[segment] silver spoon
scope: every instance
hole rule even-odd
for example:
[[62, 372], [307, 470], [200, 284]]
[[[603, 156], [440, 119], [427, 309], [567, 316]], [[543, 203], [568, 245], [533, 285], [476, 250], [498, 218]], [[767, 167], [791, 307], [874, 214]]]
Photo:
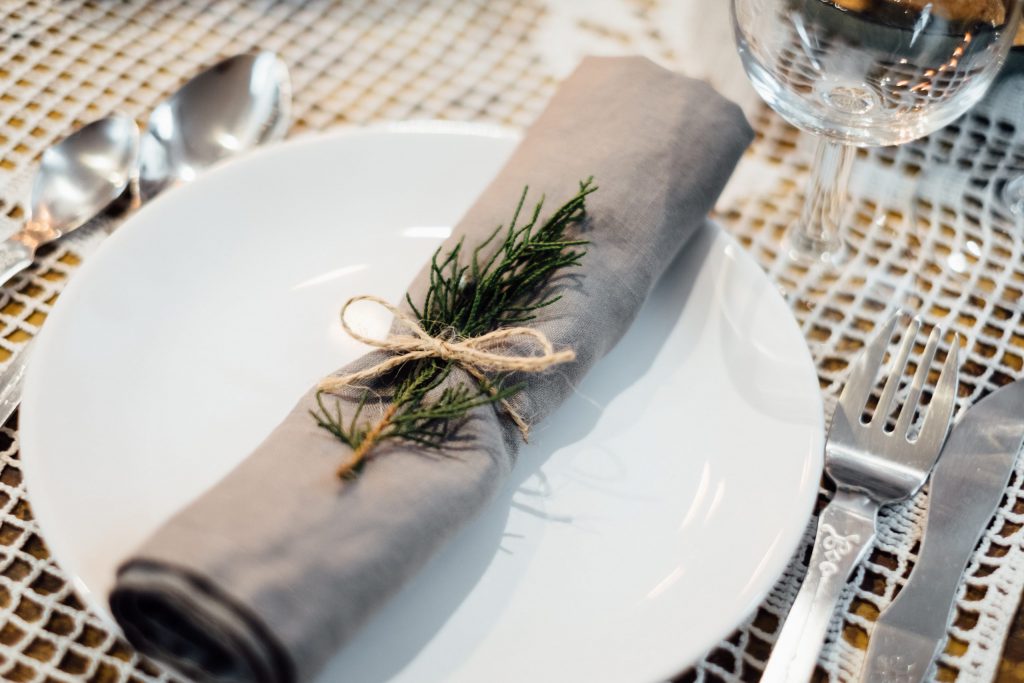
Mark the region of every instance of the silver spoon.
[[[290, 82], [286, 66], [273, 53], [263, 52], [257, 55], [241, 55], [227, 59], [196, 76], [157, 108], [151, 117], [138, 154], [133, 153], [116, 197], [134, 175], [136, 157], [139, 163], [139, 190], [136, 207], [169, 186], [186, 182], [210, 165], [282, 137], [288, 129], [291, 103]], [[30, 340], [10, 361], [0, 375], [0, 425], [4, 424], [20, 403], [24, 375], [32, 345]], [[53, 175], [52, 187], [45, 194], [56, 196], [71, 186], [61, 175]], [[81, 210], [82, 224], [103, 209], [110, 201]], [[90, 124], [52, 149], [61, 148], [105, 120]], [[103, 165], [100, 150], [91, 150], [93, 164]], [[139, 147], [136, 125], [129, 118], [135, 147]], [[68, 162], [66, 168], [82, 164], [82, 160]], [[19, 270], [32, 263], [30, 255], [24, 255], [28, 260]], [[43, 158], [43, 167], [47, 166], [48, 149]], [[5, 245], [0, 244], [0, 259]]]
[[45, 151], [34, 179], [27, 219], [19, 231], [0, 244], [0, 286], [32, 264], [37, 249], [86, 223], [122, 194], [134, 176], [139, 146], [139, 132], [133, 119], [121, 114], [114, 114], [84, 127]]
[[191, 180], [204, 169], [226, 158], [282, 137], [289, 126], [291, 103], [291, 86], [287, 66], [272, 52], [265, 51], [255, 54], [241, 54], [224, 60], [196, 76], [153, 111], [141, 142], [139, 183], [141, 201], [146, 201], [170, 186]]
[[[6, 283], [9, 279], [32, 264], [38, 247], [54, 240], [86, 223], [121, 195], [135, 175], [139, 144], [139, 133], [134, 120], [124, 115], [114, 114], [84, 127], [45, 151], [33, 182], [28, 216], [23, 227], [0, 245], [0, 284]], [[21, 387], [29, 350], [23, 347], [0, 375], [0, 424], [4, 424], [20, 401]]]

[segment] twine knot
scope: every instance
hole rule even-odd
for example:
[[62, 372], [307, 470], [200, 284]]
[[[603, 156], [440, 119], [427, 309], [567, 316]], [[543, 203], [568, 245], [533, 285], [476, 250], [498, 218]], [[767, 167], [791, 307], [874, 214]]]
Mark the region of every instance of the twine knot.
[[[393, 353], [391, 357], [367, 369], [343, 375], [330, 376], [320, 381], [318, 388], [322, 391], [334, 394], [344, 388], [381, 376], [406, 363], [428, 358], [437, 358], [459, 365], [493, 395], [496, 391], [485, 376], [484, 372], [541, 372], [555, 365], [575, 360], [575, 354], [571, 349], [556, 351], [543, 332], [527, 327], [500, 328], [477, 337], [465, 338], [457, 336], [454, 330], [447, 330], [436, 336], [430, 335], [414, 317], [376, 296], [363, 295], [350, 298], [341, 309], [340, 318], [342, 327], [349, 336], [363, 343]], [[346, 315], [350, 305], [363, 301], [378, 304], [393, 314], [395, 318], [411, 334], [393, 334], [383, 339], [368, 337], [352, 329], [347, 322]], [[530, 429], [525, 420], [503, 399], [501, 403], [526, 440]], [[513, 353], [503, 346], [512, 339], [528, 342], [528, 350], [523, 353]]]

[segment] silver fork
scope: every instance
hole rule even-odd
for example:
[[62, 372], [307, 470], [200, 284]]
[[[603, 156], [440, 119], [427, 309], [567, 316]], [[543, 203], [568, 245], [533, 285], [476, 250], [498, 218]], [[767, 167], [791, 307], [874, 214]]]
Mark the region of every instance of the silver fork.
[[898, 320], [894, 316], [868, 346], [856, 362], [838, 403], [826, 442], [825, 470], [838, 487], [834, 497], [820, 515], [808, 572], [763, 673], [762, 683], [807, 682], [811, 677], [840, 594], [854, 568], [864, 557], [874, 541], [878, 511], [883, 505], [907, 499], [922, 487], [935, 463], [948, 432], [958, 385], [958, 337], [954, 341], [945, 361], [924, 421], [915, 439], [911, 440], [915, 412], [941, 336], [938, 327], [931, 333], [893, 431], [886, 430], [887, 417], [893, 413], [895, 397], [921, 324], [916, 318], [906, 330], [870, 422], [864, 423], [862, 417]]

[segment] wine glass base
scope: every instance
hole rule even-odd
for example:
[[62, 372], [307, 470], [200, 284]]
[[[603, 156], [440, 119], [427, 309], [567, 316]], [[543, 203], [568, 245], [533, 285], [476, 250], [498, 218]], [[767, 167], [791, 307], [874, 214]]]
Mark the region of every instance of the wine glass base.
[[837, 269], [849, 262], [851, 255], [851, 248], [840, 238], [829, 240], [824, 240], [809, 238], [804, 232], [800, 223], [794, 223], [787, 230], [782, 247], [790, 260], [804, 267], [822, 266], [829, 269]]
[[1012, 216], [1018, 219], [1024, 217], [1024, 175], [1018, 176], [1007, 182], [1002, 191], [1001, 196], [1001, 201]]
[[780, 244], [780, 257], [790, 265], [779, 270], [786, 274], [781, 280], [787, 285], [782, 290], [787, 299], [802, 310], [811, 311], [830, 301], [833, 294], [843, 292], [853, 294], [870, 305], [904, 310], [909, 314], [915, 314], [921, 307], [919, 260], [919, 244], [908, 222], [909, 212], [900, 196], [880, 201], [877, 195], [869, 198], [855, 192], [849, 198], [849, 208], [840, 227], [841, 239], [831, 242], [806, 239], [806, 232], [800, 230], [800, 221], [790, 222]]

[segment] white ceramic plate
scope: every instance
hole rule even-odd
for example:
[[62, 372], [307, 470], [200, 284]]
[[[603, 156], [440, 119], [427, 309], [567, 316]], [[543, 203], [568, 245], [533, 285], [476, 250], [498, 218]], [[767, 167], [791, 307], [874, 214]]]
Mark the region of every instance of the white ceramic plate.
[[[749, 615], [780, 575], [804, 530], [819, 481], [823, 428], [818, 385], [806, 345], [785, 304], [753, 261], [719, 229], [708, 224], [670, 271], [628, 335], [527, 447], [505, 492], [337, 656], [323, 681], [466, 681], [650, 682], [668, 677], [692, 663]], [[26, 382], [21, 428], [24, 468], [33, 509], [56, 559], [74, 578], [85, 601], [102, 614], [118, 563], [167, 517], [226, 473], [263, 439], [313, 381], [364, 352], [338, 330], [337, 310], [348, 296], [370, 292], [397, 301], [411, 277], [504, 162], [518, 139], [508, 132], [464, 126], [407, 127], [343, 132], [284, 144], [215, 170], [191, 185], [166, 193], [130, 220], [74, 278], [46, 323]], [[365, 321], [383, 333], [387, 319]]]

